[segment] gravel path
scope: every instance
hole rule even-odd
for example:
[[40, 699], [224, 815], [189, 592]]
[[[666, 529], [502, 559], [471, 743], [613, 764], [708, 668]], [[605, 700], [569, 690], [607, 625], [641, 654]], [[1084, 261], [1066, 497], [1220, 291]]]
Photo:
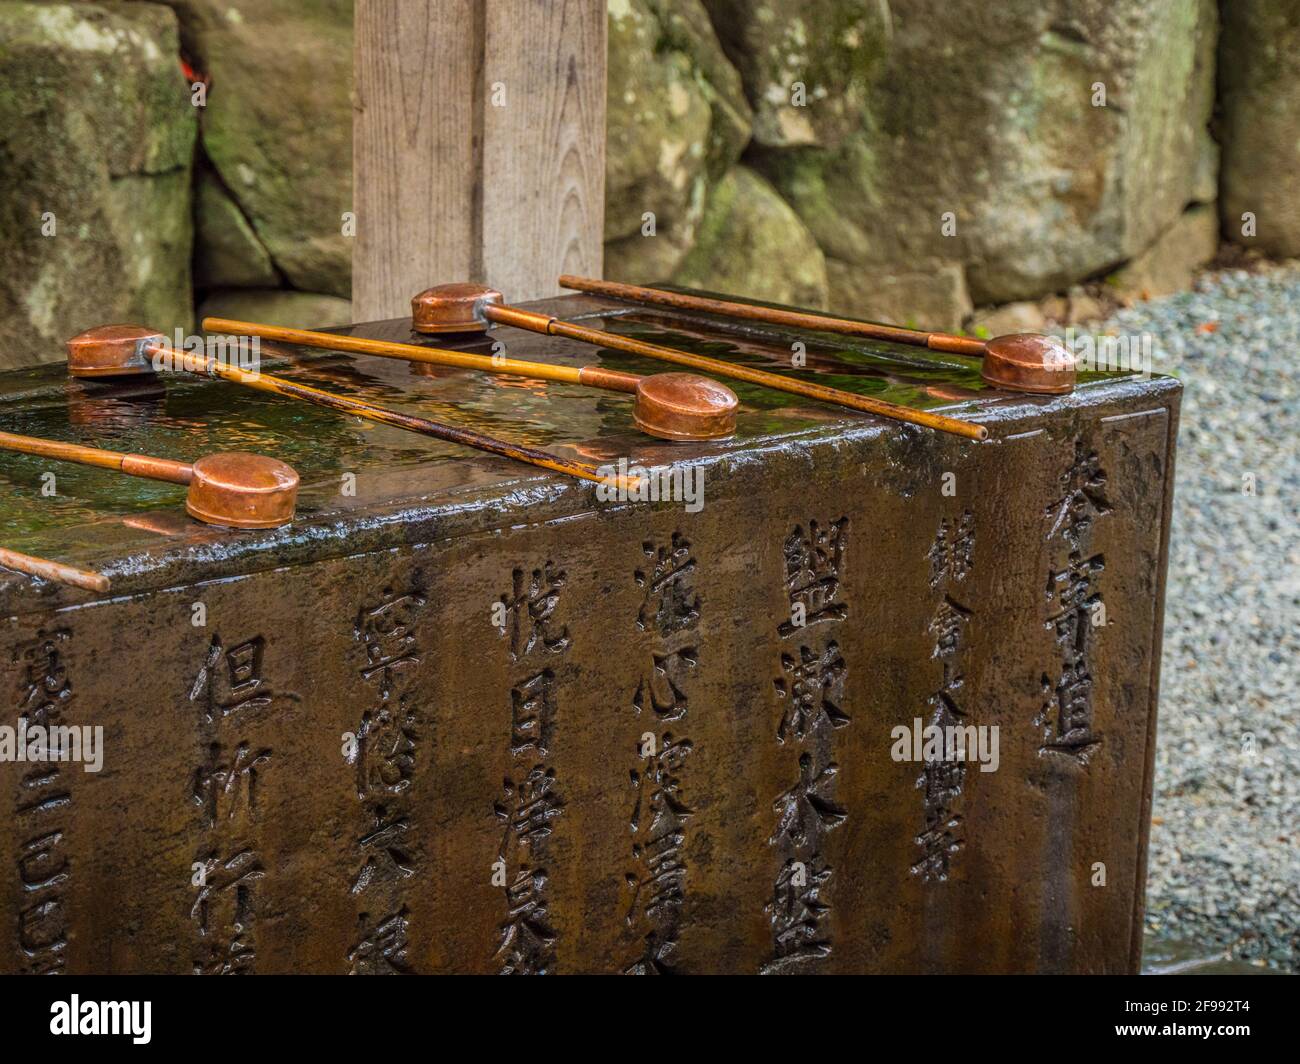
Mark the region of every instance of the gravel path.
[[[1297, 511], [1300, 482], [1300, 269], [1300, 264], [1273, 267], [1255, 275], [1234, 269], [1204, 276], [1194, 291], [1120, 311], [1106, 326], [1124, 332], [1153, 334], [1156, 371], [1177, 374], [1186, 384], [1179, 442], [1168, 589], [1148, 898], [1148, 929], [1159, 935], [1290, 969], [1300, 968], [1300, 541]], [[1246, 493], [1253, 473], [1255, 494]]]

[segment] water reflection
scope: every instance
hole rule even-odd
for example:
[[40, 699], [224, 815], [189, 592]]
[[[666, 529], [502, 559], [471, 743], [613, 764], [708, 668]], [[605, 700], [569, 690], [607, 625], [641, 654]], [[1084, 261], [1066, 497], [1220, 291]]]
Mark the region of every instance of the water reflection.
[[[293, 465], [301, 476], [299, 515], [325, 514], [402, 500], [434, 497], [502, 479], [532, 481], [545, 475], [530, 467], [315, 406], [188, 374], [109, 381], [69, 381], [61, 364], [0, 374], [0, 426], [9, 431], [188, 461], [218, 451], [246, 450], [274, 456]], [[736, 440], [703, 444], [667, 445], [635, 430], [630, 397], [584, 387], [266, 342], [262, 349], [264, 370], [297, 382], [373, 401], [398, 410], [596, 463], [624, 458], [648, 466], [741, 447], [747, 442], [866, 416], [739, 381], [727, 381], [742, 401]], [[804, 334], [807, 368], [793, 368], [788, 336], [638, 310], [583, 318], [584, 324], [780, 373], [814, 375], [824, 383], [914, 407], [935, 408], [989, 395], [976, 360], [872, 341]], [[0, 486], [5, 546], [40, 554], [90, 540], [124, 550], [148, 547], [161, 535], [201, 534], [183, 514], [184, 488], [0, 451]], [[671, 371], [664, 363], [552, 337], [502, 329], [485, 336], [428, 338], [413, 335], [406, 320], [354, 326], [347, 332], [427, 346], [578, 366], [592, 364], [643, 374]], [[39, 495], [40, 473], [55, 470], [59, 492], [52, 498]], [[343, 493], [344, 474], [354, 475], [356, 493]], [[564, 307], [590, 309], [592, 301], [573, 301]]]

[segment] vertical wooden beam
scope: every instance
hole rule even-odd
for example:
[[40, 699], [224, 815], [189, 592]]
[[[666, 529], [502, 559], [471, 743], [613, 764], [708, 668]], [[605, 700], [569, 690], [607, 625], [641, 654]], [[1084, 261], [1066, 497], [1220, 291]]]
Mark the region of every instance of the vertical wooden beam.
[[430, 284], [472, 279], [499, 287], [515, 302], [557, 293], [556, 277], [565, 271], [599, 276], [603, 265], [606, 9], [601, 0], [357, 0], [355, 18], [354, 202], [358, 229], [353, 259], [353, 315], [358, 321], [409, 314], [409, 297]]
[[556, 278], [567, 271], [602, 276], [605, 161], [606, 70], [607, 16], [604, 0], [488, 0], [486, 29], [484, 183], [484, 261], [488, 282], [515, 300], [541, 298], [559, 293]]
[[481, 140], [476, 138], [477, 86], [482, 82], [481, 0], [357, 0], [354, 17], [354, 60], [353, 201], [358, 223], [353, 258], [353, 318], [362, 321], [409, 314], [409, 296], [444, 277], [458, 278], [472, 271], [480, 236], [471, 206], [481, 167]]

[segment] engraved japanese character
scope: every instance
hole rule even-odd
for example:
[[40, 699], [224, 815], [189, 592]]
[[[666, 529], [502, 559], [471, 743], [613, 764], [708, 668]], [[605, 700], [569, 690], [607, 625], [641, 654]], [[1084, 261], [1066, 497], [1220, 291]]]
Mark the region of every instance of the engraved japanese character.
[[211, 941], [200, 946], [200, 955], [195, 961], [192, 969], [194, 975], [245, 975], [252, 974], [255, 961], [255, 950], [242, 933], [237, 932], [226, 942]]
[[64, 966], [63, 957], [67, 942], [67, 915], [63, 899], [56, 895], [46, 895], [20, 911], [18, 920], [19, 946], [28, 964], [35, 970], [61, 970]]
[[940, 686], [927, 697], [927, 704], [935, 709], [930, 722], [936, 726], [944, 729], [950, 725], [958, 725], [966, 718], [966, 714], [956, 701], [956, 696], [961, 690], [964, 684], [964, 677], [955, 664], [945, 661], [943, 668], [943, 676]]
[[517, 661], [538, 649], [551, 653], [561, 653], [571, 645], [566, 625], [556, 630], [554, 614], [558, 607], [561, 593], [567, 582], [566, 572], [555, 570], [552, 562], [548, 560], [543, 567], [526, 575], [522, 569], [514, 569], [512, 576], [512, 591], [499, 597], [505, 609], [511, 659]]
[[931, 565], [930, 587], [935, 588], [946, 582], [961, 582], [973, 567], [975, 538], [973, 513], [965, 511], [960, 520], [955, 526], [946, 518], [941, 519], [937, 535], [928, 554]]
[[224, 757], [221, 743], [211, 743], [205, 763], [195, 770], [191, 788], [191, 797], [201, 809], [204, 821], [210, 827], [221, 817], [221, 806], [225, 807], [225, 819], [234, 819], [241, 807], [246, 808], [250, 816], [256, 813], [258, 769], [270, 762], [271, 751], [264, 748], [254, 752], [248, 742], [240, 742], [232, 757]]
[[414, 874], [415, 855], [404, 837], [410, 828], [409, 819], [398, 811], [391, 811], [382, 804], [373, 809], [374, 829], [359, 840], [360, 845], [366, 853], [364, 864], [355, 877], [350, 889], [352, 894], [359, 894], [378, 882], [391, 883], [410, 878]]
[[786, 838], [800, 849], [820, 837], [821, 833], [835, 828], [847, 818], [846, 810], [835, 803], [828, 793], [832, 789], [839, 766], [832, 762], [819, 772], [815, 771], [812, 756], [805, 751], [799, 758], [800, 781], [773, 801], [773, 808], [778, 814], [778, 825], [768, 842], [775, 844]]
[[790, 735], [801, 741], [823, 721], [834, 729], [848, 726], [850, 718], [840, 707], [847, 669], [836, 642], [831, 641], [820, 654], [801, 645], [798, 658], [782, 653], [781, 662], [785, 677], [774, 680], [777, 697], [787, 703], [777, 730], [777, 741], [784, 743]]
[[910, 867], [911, 873], [921, 876], [923, 882], [939, 881], [944, 883], [950, 875], [952, 856], [964, 846], [964, 842], [954, 834], [961, 824], [961, 817], [944, 807], [939, 807], [933, 816], [927, 815], [926, 825], [923, 832], [914, 839], [922, 851], [922, 857]]
[[363, 799], [374, 796], [395, 796], [407, 791], [413, 780], [420, 735], [418, 716], [414, 708], [406, 704], [404, 695], [395, 703], [384, 703], [363, 713], [357, 736], [357, 778], [358, 798]]
[[416, 667], [421, 660], [415, 634], [415, 617], [426, 604], [425, 595], [414, 591], [399, 595], [390, 587], [385, 587], [379, 603], [361, 608], [354, 623], [354, 637], [364, 645], [367, 663], [360, 670], [361, 676], [368, 681], [379, 676], [381, 698], [387, 700], [395, 689], [397, 669]]
[[507, 777], [504, 782], [504, 799], [494, 804], [494, 813], [505, 825], [499, 855], [503, 860], [508, 854], [512, 841], [522, 846], [530, 846], [551, 834], [551, 822], [562, 813], [564, 803], [555, 788], [555, 770], [539, 764], [533, 767], [519, 785]]
[[[197, 702], [202, 698], [205, 723], [243, 711], [263, 709], [271, 705], [277, 696], [261, 674], [266, 642], [260, 635], [228, 649], [224, 648], [220, 635], [215, 634], [207, 655], [189, 694], [190, 701]], [[218, 668], [224, 658], [225, 670]]]
[[675, 913], [684, 904], [684, 884], [686, 869], [683, 852], [685, 835], [675, 821], [661, 823], [645, 842], [633, 844], [633, 858], [643, 865], [643, 873], [626, 873], [625, 880], [632, 893], [626, 918], [629, 925], [634, 922], [634, 915], [643, 890], [648, 894], [644, 909], [647, 916], [654, 919], [670, 911]]
[[648, 675], [640, 680], [633, 699], [633, 707], [637, 716], [648, 706], [659, 721], [667, 722], [681, 719], [687, 711], [688, 701], [684, 688], [688, 671], [696, 667], [698, 660], [696, 647], [688, 646], [674, 651], [662, 653], [652, 652], [652, 664]]
[[63, 831], [55, 830], [40, 835], [25, 842], [20, 849], [18, 859], [19, 878], [28, 893], [57, 886], [66, 881], [68, 874], [68, 860], [63, 851]]
[[544, 870], [522, 866], [506, 891], [507, 915], [500, 928], [501, 939], [496, 955], [505, 955], [501, 975], [547, 974], [553, 968], [556, 933], [550, 925], [546, 897], [548, 879]]
[[1074, 549], [1078, 549], [1096, 517], [1109, 514], [1112, 508], [1104, 493], [1107, 477], [1096, 452], [1086, 450], [1082, 440], [1076, 440], [1074, 457], [1070, 466], [1059, 478], [1063, 493], [1060, 499], [1045, 509], [1044, 517], [1053, 521], [1045, 539], [1050, 540], [1059, 532]]
[[935, 638], [931, 658], [954, 657], [961, 648], [965, 628], [971, 616], [971, 611], [966, 609], [945, 595], [936, 610], [935, 614], [928, 626], [928, 630]]
[[1055, 684], [1045, 673], [1041, 678], [1042, 693], [1046, 701], [1033, 723], [1045, 729], [1040, 753], [1056, 752], [1075, 758], [1080, 764], [1086, 765], [1103, 738], [1093, 730], [1092, 679], [1085, 663], [1081, 660], [1065, 663]]
[[930, 726], [938, 729], [945, 739], [938, 755], [926, 757], [915, 787], [923, 789], [924, 828], [915, 840], [923, 854], [910, 870], [927, 882], [933, 880], [946, 881], [950, 872], [951, 858], [965, 843], [955, 835], [962, 818], [951, 809], [962, 794], [967, 772], [964, 746], [959, 749], [956, 731], [963, 715], [952, 698], [952, 692], [960, 688], [961, 678], [950, 673], [946, 661], [944, 684], [928, 701], [935, 708], [930, 720]]
[[638, 794], [631, 819], [632, 833], [639, 831], [643, 809], [650, 813], [652, 831], [656, 820], [667, 813], [682, 821], [692, 814], [682, 798], [679, 772], [694, 747], [689, 739], [674, 740], [671, 733], [665, 733], [662, 747], [648, 760], [644, 771], [632, 770], [630, 776], [632, 785]]
[[358, 919], [358, 942], [347, 954], [350, 964], [349, 975], [387, 975], [410, 974], [408, 959], [409, 910], [404, 905], [396, 912], [381, 919], [362, 912]]
[[15, 663], [21, 663], [18, 710], [29, 727], [47, 727], [57, 722], [60, 708], [72, 697], [72, 688], [61, 647], [72, 638], [69, 630], [59, 629], [52, 631], [39, 630], [34, 640], [15, 648], [13, 659]]
[[804, 962], [828, 956], [831, 951], [829, 933], [822, 925], [830, 910], [829, 904], [822, 900], [821, 893], [830, 881], [832, 871], [820, 854], [813, 854], [806, 863], [792, 858], [785, 862], [774, 884], [772, 900], [763, 908], [769, 915], [773, 933], [774, 957], [760, 969], [760, 974], [781, 974], [795, 969]]
[[1056, 602], [1058, 609], [1047, 617], [1046, 626], [1055, 631], [1056, 643], [1082, 655], [1086, 647], [1094, 609], [1102, 600], [1100, 594], [1095, 591], [1093, 581], [1105, 568], [1104, 556], [1100, 554], [1084, 559], [1078, 551], [1070, 553], [1065, 570], [1049, 571], [1046, 590], [1047, 602]]
[[645, 542], [642, 550], [651, 563], [648, 571], [638, 570], [634, 573], [635, 582], [646, 591], [637, 618], [638, 629], [646, 630], [652, 623], [662, 636], [694, 627], [699, 621], [700, 598], [693, 591], [691, 579], [696, 569], [696, 562], [692, 555], [690, 541], [675, 531], [668, 546]]
[[243, 848], [224, 860], [215, 850], [202, 860], [202, 879], [190, 913], [192, 919], [196, 921], [200, 934], [206, 936], [222, 929], [230, 929], [237, 933], [251, 929], [253, 911], [252, 890], [254, 883], [266, 876], [261, 862], [252, 850]]
[[544, 757], [549, 751], [553, 732], [556, 709], [554, 696], [555, 690], [555, 674], [549, 669], [537, 673], [515, 685], [511, 692], [511, 755], [517, 755], [530, 748]]
[[810, 521], [807, 533], [798, 525], [783, 545], [786, 589], [792, 606], [803, 606], [803, 626], [789, 620], [778, 626], [778, 633], [785, 638], [802, 628], [819, 622], [841, 620], [847, 616], [847, 605], [837, 602], [843, 570], [849, 523], [848, 518], [842, 518], [825, 528], [814, 520]]

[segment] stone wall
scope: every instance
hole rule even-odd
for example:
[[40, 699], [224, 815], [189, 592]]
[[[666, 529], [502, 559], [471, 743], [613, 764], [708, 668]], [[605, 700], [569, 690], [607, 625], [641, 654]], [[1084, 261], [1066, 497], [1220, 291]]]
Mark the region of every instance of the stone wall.
[[58, 360], [67, 335], [106, 321], [140, 321], [161, 329], [192, 328], [200, 313], [236, 313], [284, 322], [325, 324], [350, 320], [350, 245], [341, 218], [351, 205], [351, 0], [171, 0], [167, 3], [115, 0], [90, 3], [0, 2], [0, 227], [6, 254], [0, 265], [0, 367]]
[[1225, 0], [1219, 52], [1220, 112], [1216, 128], [1223, 147], [1221, 186], [1224, 235], [1229, 240], [1256, 244], [1269, 254], [1288, 257], [1300, 255], [1300, 3], [1295, 0]]
[[[973, 328], [992, 320], [986, 308], [1072, 292], [1099, 281], [1121, 296], [1157, 295], [1184, 286], [1224, 238], [1275, 255], [1300, 255], [1300, 59], [1300, 2], [1278, 0], [1195, 0], [608, 0], [610, 32], [606, 275], [622, 280], [664, 280], [931, 327]], [[62, 337], [109, 317], [188, 326], [204, 311], [319, 325], [349, 318], [351, 10], [350, 0], [107, 0], [90, 3], [0, 2], [0, 226], [7, 254], [0, 268], [0, 366], [57, 358]]]
[[[1030, 299], [1114, 272], [1178, 227], [1184, 211], [1217, 199], [1217, 149], [1210, 136], [1217, 15], [1213, 0], [1083, 0], [990, 4], [983, 0], [822, 0], [794, 5], [773, 0], [619, 0], [611, 5], [612, 48], [624, 52], [617, 64], [635, 69], [720, 47], [741, 79], [752, 134], [738, 155], [757, 192], [738, 208], [719, 179], [717, 196], [701, 195], [700, 222], [676, 213], [666, 220], [670, 242], [691, 244], [670, 276], [690, 284], [704, 281], [694, 264], [704, 259], [729, 283], [736, 279], [735, 258], [748, 252], [731, 234], [749, 213], [767, 220], [769, 243], [790, 250], [749, 266], [747, 291], [781, 301], [802, 290], [805, 300], [870, 317], [959, 328], [977, 305]], [[644, 148], [610, 164], [612, 187], [695, 189], [699, 168], [685, 152], [662, 156], [653, 180], [646, 175]], [[621, 242], [607, 272], [625, 278], [644, 277], [671, 260], [646, 239], [639, 248]], [[826, 288], [820, 299], [806, 300], [807, 278], [818, 272], [794, 261], [811, 236], [825, 262]], [[633, 92], [610, 98], [610, 125], [634, 129], [646, 103]], [[715, 68], [694, 70], [696, 84], [731, 83]], [[673, 25], [690, 25], [706, 41], [683, 47]], [[779, 220], [766, 201], [773, 189], [794, 211]], [[685, 16], [703, 9], [712, 21]]]
[[200, 112], [196, 207], [195, 273], [203, 294], [200, 313], [230, 313], [238, 306], [255, 309], [260, 303], [290, 317], [308, 315], [319, 324], [350, 320], [351, 247], [343, 231], [343, 214], [351, 209], [352, 0], [260, 0], [246, 4], [220, 0], [166, 0], [180, 21], [182, 46], [191, 65], [209, 82], [207, 106]]
[[176, 21], [167, 8], [143, 3], [47, 4], [0, 2], [0, 278], [0, 366], [29, 364], [59, 358], [64, 338], [91, 324], [127, 319], [185, 323], [191, 318], [192, 162], [197, 120], [178, 61], [179, 45]]

